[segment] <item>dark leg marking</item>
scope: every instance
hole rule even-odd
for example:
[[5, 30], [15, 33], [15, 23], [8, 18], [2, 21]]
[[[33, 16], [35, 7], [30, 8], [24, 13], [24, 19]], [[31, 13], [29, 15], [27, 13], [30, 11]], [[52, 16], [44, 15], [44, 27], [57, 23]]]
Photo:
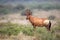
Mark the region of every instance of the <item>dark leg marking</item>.
[[49, 20], [49, 31], [51, 27], [51, 22]]
[[49, 24], [45, 27], [50, 31], [51, 26], [51, 22], [49, 20]]

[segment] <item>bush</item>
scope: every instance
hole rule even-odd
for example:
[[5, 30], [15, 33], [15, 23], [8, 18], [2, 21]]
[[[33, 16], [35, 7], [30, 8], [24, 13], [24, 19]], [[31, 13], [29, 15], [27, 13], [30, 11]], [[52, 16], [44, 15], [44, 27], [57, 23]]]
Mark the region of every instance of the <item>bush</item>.
[[25, 6], [23, 5], [18, 5], [14, 8], [17, 10], [21, 10], [25, 9]]
[[54, 15], [50, 15], [48, 18], [48, 19], [53, 20], [56, 18]]
[[0, 8], [0, 14], [7, 14], [9, 12], [8, 9], [4, 8]]
[[24, 9], [21, 13], [22, 16], [26, 16], [26, 14], [24, 13], [26, 13]]

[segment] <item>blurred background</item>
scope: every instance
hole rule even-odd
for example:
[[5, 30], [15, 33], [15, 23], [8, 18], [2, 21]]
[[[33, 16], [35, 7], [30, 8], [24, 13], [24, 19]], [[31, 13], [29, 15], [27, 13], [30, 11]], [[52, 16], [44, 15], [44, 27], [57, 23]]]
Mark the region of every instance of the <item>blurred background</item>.
[[[0, 40], [60, 40], [60, 0], [0, 0]], [[30, 9], [32, 11], [32, 15], [36, 17], [43, 18], [49, 18], [47, 19], [51, 20], [52, 23], [51, 32], [48, 32], [45, 27], [37, 27], [35, 32], [34, 34], [33, 27], [29, 21], [27, 20], [26, 19], [25, 11], [26, 9]]]

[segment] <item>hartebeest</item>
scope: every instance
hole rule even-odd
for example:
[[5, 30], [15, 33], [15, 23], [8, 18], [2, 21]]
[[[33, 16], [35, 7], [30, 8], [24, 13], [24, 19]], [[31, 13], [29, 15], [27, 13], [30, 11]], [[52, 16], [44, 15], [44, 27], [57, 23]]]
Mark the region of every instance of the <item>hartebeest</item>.
[[28, 19], [30, 21], [34, 28], [36, 28], [38, 25], [38, 27], [42, 27], [45, 26], [50, 32], [51, 25], [51, 21], [46, 18], [42, 18], [34, 17], [30, 14], [32, 13], [28, 8], [26, 11], [26, 17], [27, 15], [26, 19]]

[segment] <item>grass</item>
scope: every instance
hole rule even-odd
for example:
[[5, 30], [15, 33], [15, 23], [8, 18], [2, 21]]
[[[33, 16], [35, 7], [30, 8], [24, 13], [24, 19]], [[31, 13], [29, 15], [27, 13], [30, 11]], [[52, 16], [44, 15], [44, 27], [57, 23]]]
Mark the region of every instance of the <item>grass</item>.
[[9, 23], [0, 23], [0, 34], [4, 34], [11, 35], [16, 35], [22, 31], [24, 34], [32, 35], [32, 33], [29, 33], [33, 31], [32, 29], [34, 29], [30, 27], [26, 27], [26, 25], [21, 25]]
[[[60, 40], [60, 33], [59, 35], [57, 31], [59, 30], [60, 30], [60, 25], [58, 25], [55, 27], [51, 28], [51, 31], [50, 32], [45, 29], [47, 28], [43, 27], [37, 27], [34, 32], [33, 29], [34, 31], [33, 27], [30, 25], [21, 25], [9, 23], [0, 23], [0, 34], [3, 35], [16, 35], [20, 33], [20, 32], [24, 32], [22, 33], [29, 36], [37, 36], [35, 37], [39, 40], [41, 39], [42, 40]], [[60, 31], [59, 31], [59, 32], [60, 32]]]

